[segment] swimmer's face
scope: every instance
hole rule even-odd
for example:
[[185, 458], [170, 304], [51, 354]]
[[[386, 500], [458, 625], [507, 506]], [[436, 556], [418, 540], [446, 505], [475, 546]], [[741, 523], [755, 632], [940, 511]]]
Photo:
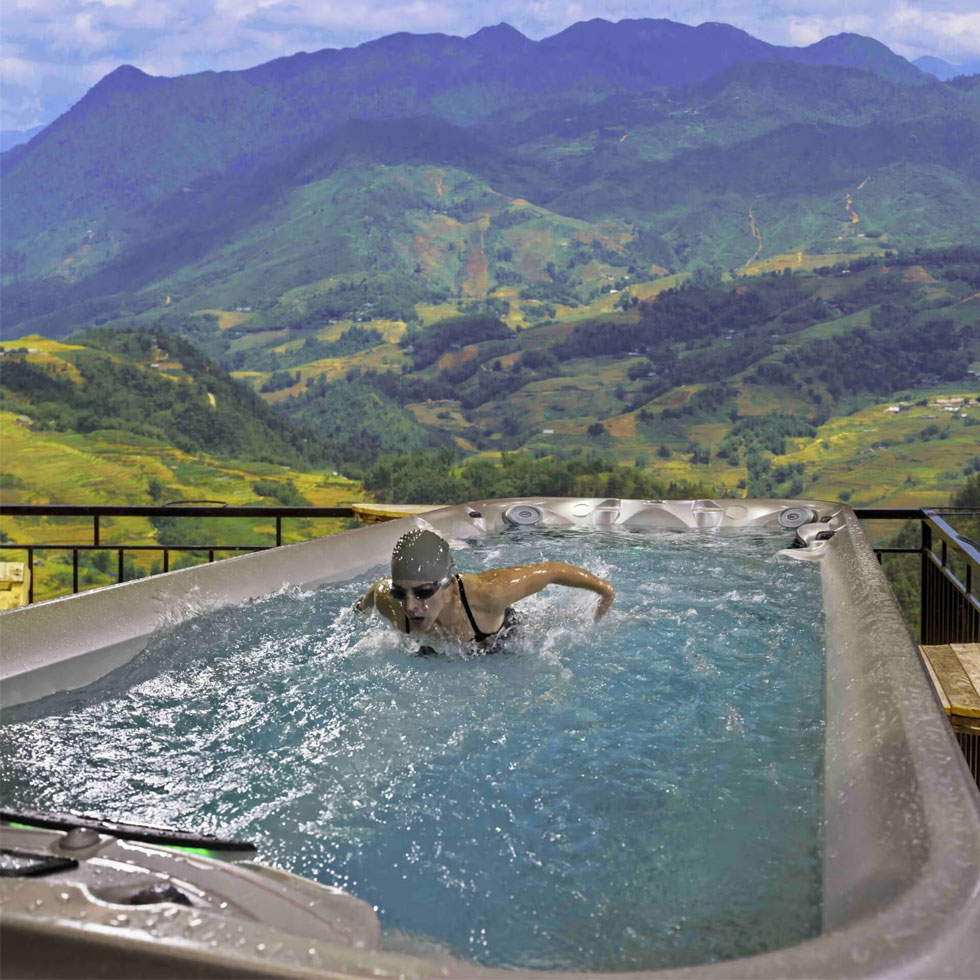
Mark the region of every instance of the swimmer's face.
[[448, 577], [438, 582], [419, 580], [394, 579], [389, 590], [391, 597], [403, 607], [413, 632], [426, 632], [431, 629], [447, 601], [449, 581]]

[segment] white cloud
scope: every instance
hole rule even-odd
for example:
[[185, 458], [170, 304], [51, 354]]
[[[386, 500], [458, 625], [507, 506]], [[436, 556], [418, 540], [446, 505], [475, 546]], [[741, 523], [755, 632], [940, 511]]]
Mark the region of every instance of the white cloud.
[[970, 4], [968, 9], [935, 9], [903, 2], [896, 4], [885, 20], [883, 27], [891, 41], [890, 46], [899, 53], [912, 57], [939, 52], [946, 52], [938, 55], [952, 61], [977, 57], [980, 53], [980, 11], [975, 4]]
[[255, 3], [253, 14], [245, 20], [260, 19], [265, 22], [300, 27], [324, 28], [336, 31], [356, 33], [388, 33], [399, 30], [418, 32], [441, 31], [462, 24], [467, 18], [461, 16], [458, 8], [442, 3], [416, 0], [412, 2], [381, 5], [368, 2], [336, 2], [321, 3]]
[[[100, 77], [94, 73], [129, 62], [153, 74], [173, 75], [210, 69], [239, 69], [302, 50], [349, 46], [395, 31], [469, 34], [486, 25], [506, 21], [533, 38], [548, 36], [580, 20], [664, 17], [692, 25], [708, 21], [728, 22], [770, 43], [804, 45], [843, 31], [872, 35], [908, 58], [930, 53], [954, 62], [980, 56], [980, 11], [977, 0], [835, 0], [661, 0], [655, 5], [645, 0], [267, 0], [4, 0], [4, 29], [0, 41], [0, 75], [4, 82], [4, 127], [27, 128], [66, 108]], [[21, 97], [12, 99], [14, 85], [24, 89]], [[44, 109], [38, 118], [38, 92]]]

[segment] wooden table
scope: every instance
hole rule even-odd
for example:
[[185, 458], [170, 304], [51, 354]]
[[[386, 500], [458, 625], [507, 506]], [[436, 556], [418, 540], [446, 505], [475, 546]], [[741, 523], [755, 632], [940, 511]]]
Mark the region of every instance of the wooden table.
[[30, 573], [24, 562], [0, 562], [0, 611], [27, 605], [30, 582]]
[[439, 509], [447, 505], [408, 505], [372, 503], [351, 504], [355, 519], [362, 523], [376, 523], [427, 512]]
[[924, 662], [947, 715], [955, 731], [980, 735], [980, 644], [976, 643], [920, 646]]

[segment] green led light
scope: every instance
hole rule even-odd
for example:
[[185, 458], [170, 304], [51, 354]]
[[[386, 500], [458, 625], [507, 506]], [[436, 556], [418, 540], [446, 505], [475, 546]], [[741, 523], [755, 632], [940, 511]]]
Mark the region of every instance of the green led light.
[[154, 846], [159, 846], [170, 850], [204, 856], [215, 859], [221, 859], [224, 852], [220, 852], [202, 848], [176, 845], [160, 842], [155, 842]]
[[[171, 844], [161, 841], [154, 842], [135, 842], [139, 843], [149, 843], [153, 846], [158, 846], [170, 850], [202, 856], [217, 860], [226, 860], [227, 852], [219, 850], [214, 850], [207, 848]], [[19, 829], [29, 829], [34, 830], [38, 829], [47, 830], [52, 829], [29, 824], [11, 821], [6, 821], [7, 826]], [[110, 836], [114, 836], [110, 830], [101, 831]]]

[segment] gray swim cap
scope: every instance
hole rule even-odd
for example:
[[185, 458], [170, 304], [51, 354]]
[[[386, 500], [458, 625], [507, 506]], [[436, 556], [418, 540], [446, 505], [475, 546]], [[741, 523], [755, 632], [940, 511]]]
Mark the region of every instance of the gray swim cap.
[[394, 547], [391, 562], [391, 578], [412, 581], [439, 582], [451, 573], [453, 565], [449, 544], [438, 534], [427, 529], [415, 528], [403, 534]]

